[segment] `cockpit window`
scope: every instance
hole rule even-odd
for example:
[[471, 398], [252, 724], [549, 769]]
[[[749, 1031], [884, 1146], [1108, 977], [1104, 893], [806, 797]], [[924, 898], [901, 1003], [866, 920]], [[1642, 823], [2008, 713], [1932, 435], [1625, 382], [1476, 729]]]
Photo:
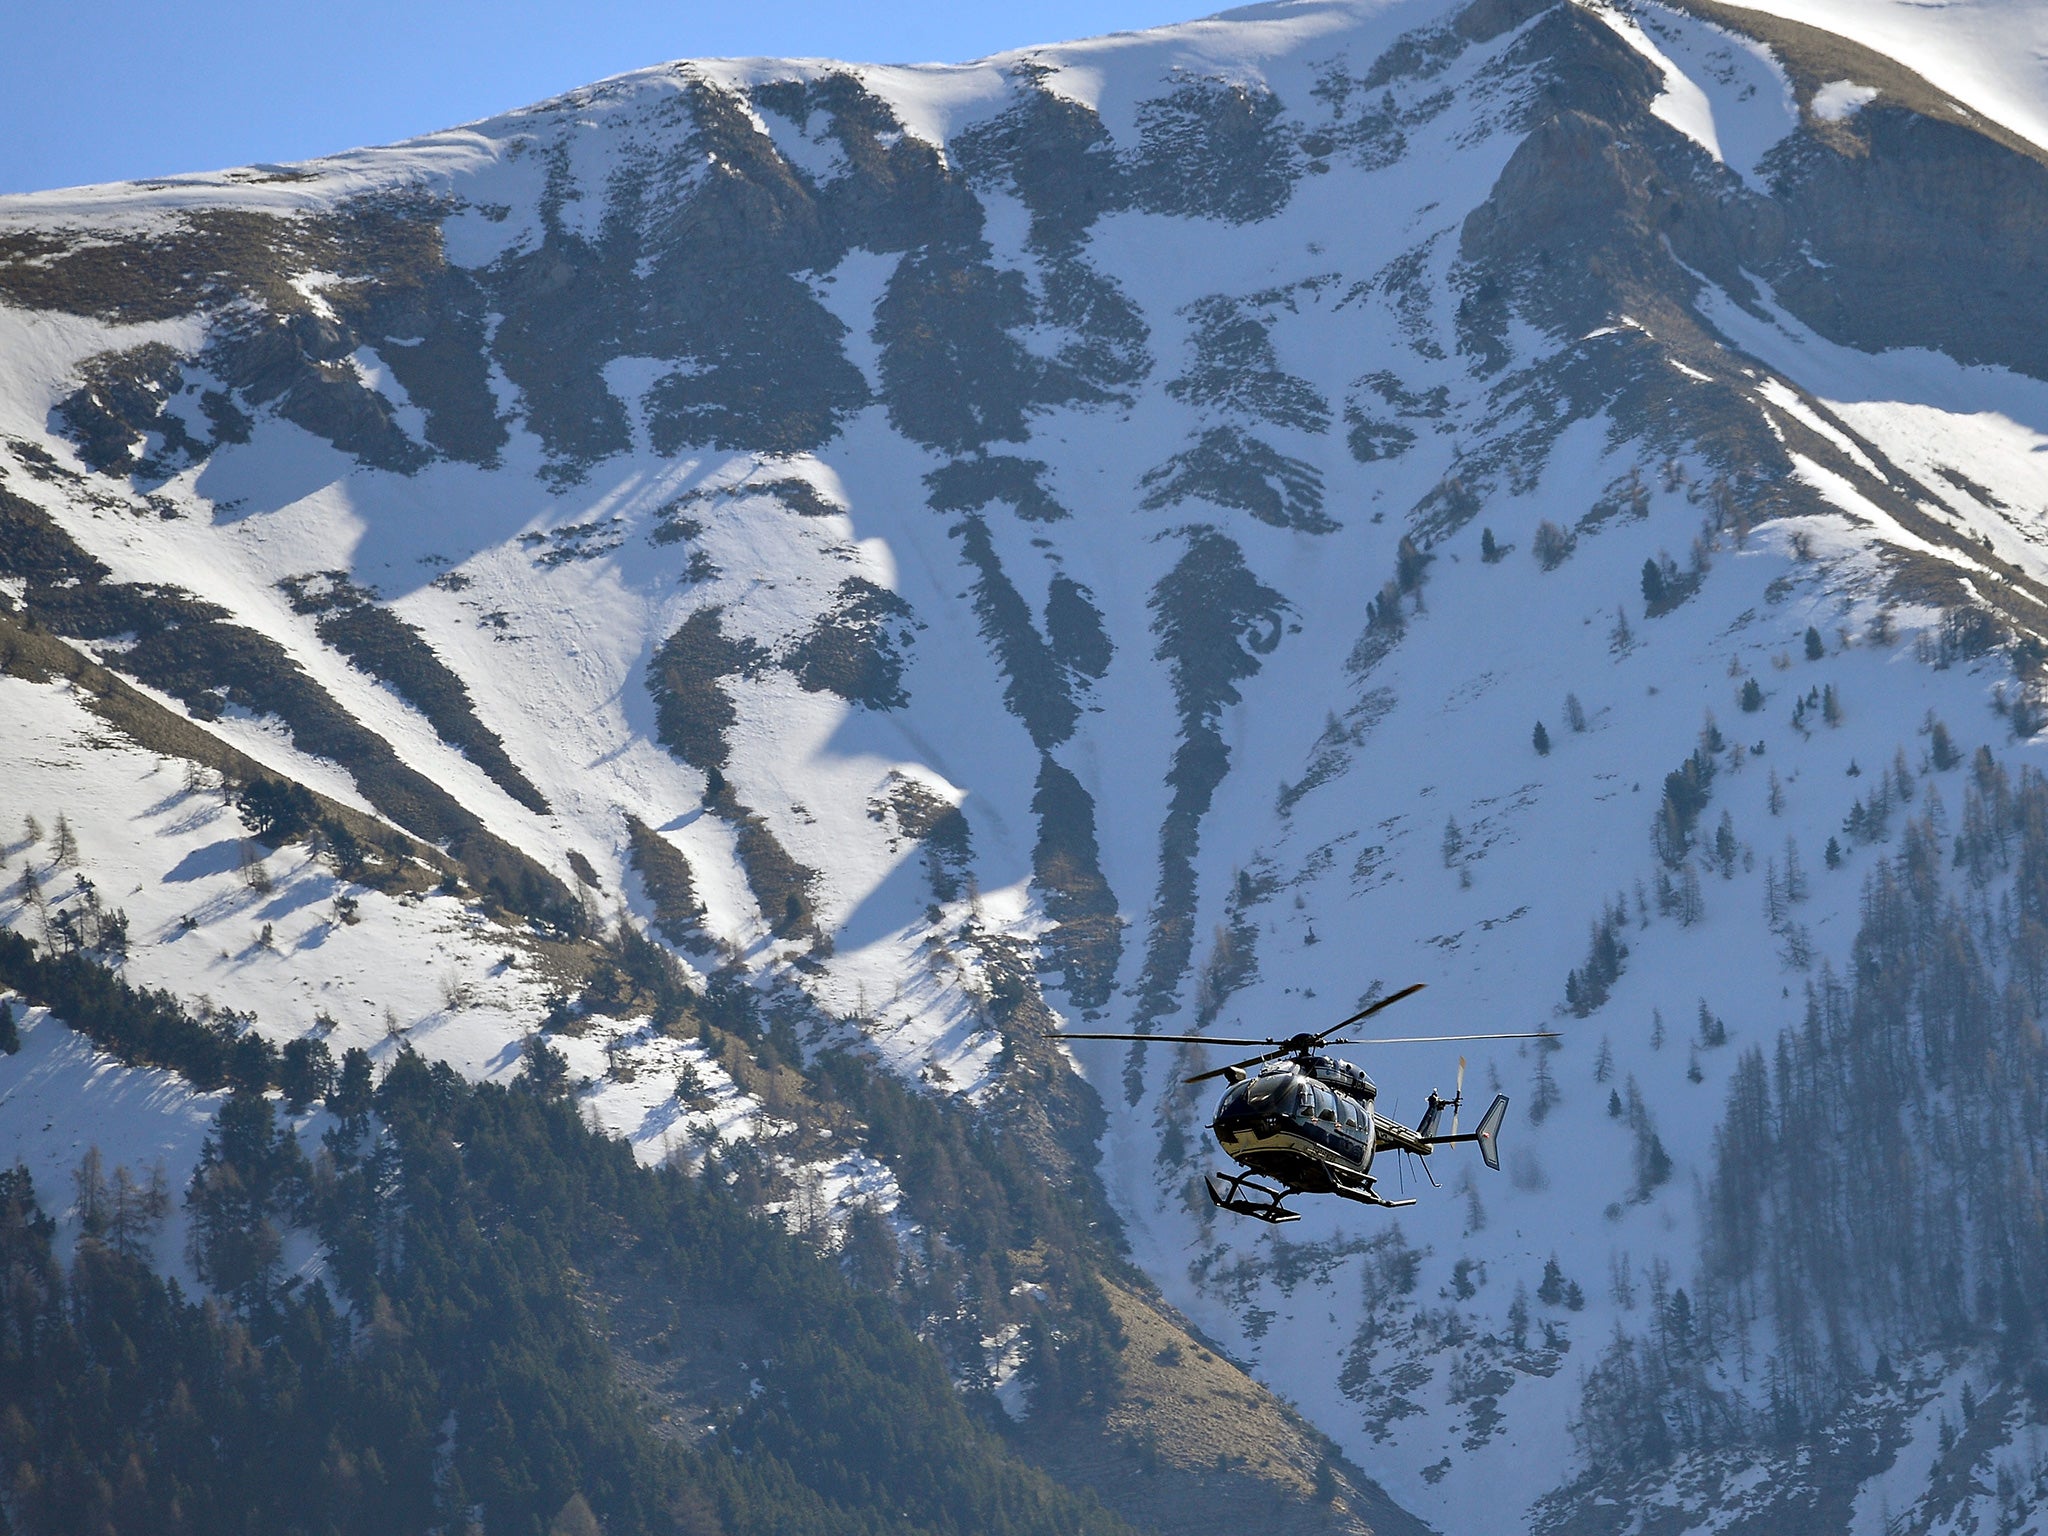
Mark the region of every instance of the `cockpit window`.
[[1247, 1091], [1247, 1103], [1250, 1108], [1267, 1108], [1270, 1113], [1285, 1100], [1280, 1098], [1294, 1080], [1291, 1074], [1280, 1073], [1261, 1076], [1243, 1085]]
[[1250, 1082], [1239, 1082], [1227, 1091], [1219, 1105], [1218, 1112], [1219, 1118], [1232, 1116], [1241, 1113], [1244, 1109], [1254, 1084]]
[[1332, 1091], [1320, 1083], [1311, 1085], [1315, 1100], [1315, 1111], [1318, 1119], [1333, 1123], [1337, 1117], [1336, 1098]]

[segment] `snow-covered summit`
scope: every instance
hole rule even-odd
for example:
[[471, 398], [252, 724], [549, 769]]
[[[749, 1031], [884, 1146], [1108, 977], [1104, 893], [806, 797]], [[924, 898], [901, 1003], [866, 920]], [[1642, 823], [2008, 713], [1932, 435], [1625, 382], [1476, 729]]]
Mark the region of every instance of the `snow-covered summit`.
[[[1143, 1269], [1408, 1507], [1446, 1531], [1522, 1530], [1546, 1493], [1594, 1477], [1542, 1516], [1562, 1530], [1612, 1496], [1589, 1459], [1582, 1371], [1699, 1297], [1720, 1125], [1743, 1056], [1799, 1026], [1825, 966], [1849, 975], [1864, 885], [1907, 815], [1964, 815], [1963, 758], [1981, 745], [2014, 784], [2034, 757], [2048, 497], [2048, 346], [2035, 303], [2044, 182], [2014, 12], [1775, 5], [1803, 31], [1717, 5], [1313, 1], [943, 68], [751, 60], [666, 64], [465, 128], [305, 165], [0, 200], [0, 568], [15, 628], [90, 655], [221, 749], [416, 842], [422, 871], [377, 887], [301, 841], [257, 857], [183, 736], [36, 662], [0, 682], [7, 781], [22, 814], [75, 827], [76, 858], [5, 832], [41, 884], [0, 900], [0, 920], [40, 938], [83, 876], [131, 919], [126, 973], [289, 1037], [311, 1031], [388, 1056], [403, 1038], [480, 1076], [510, 1075], [523, 1033], [588, 981], [582, 935], [627, 916], [706, 989], [714, 979], [978, 1112], [1086, 1099], [1027, 1020], [1288, 1033], [1413, 979], [1430, 984], [1399, 1021], [1421, 1033], [1558, 1022], [1564, 1048], [1474, 1051], [1471, 1079], [1512, 1095], [1505, 1178], [1464, 1169], [1399, 1216], [1317, 1208], [1286, 1235], [1221, 1225], [1199, 1191], [1208, 1103], [1173, 1087], [1182, 1061], [1086, 1047], [1074, 1063], [1108, 1109], [1099, 1169]], [[600, 988], [566, 1047], [599, 1115], [651, 1159], [790, 1129], [751, 1087]], [[1414, 1111], [1456, 1064], [1423, 1048], [1371, 1061], [1392, 1110]], [[814, 1166], [819, 1188], [895, 1210], [895, 1173], [864, 1152]], [[1768, 1397], [1729, 1333], [1704, 1383], [1744, 1426]], [[1764, 1507], [1737, 1475], [1697, 1519]], [[1774, 1314], [1753, 1306], [1741, 1348], [1775, 1351]], [[1713, 1449], [1764, 1466], [1746, 1428]]]

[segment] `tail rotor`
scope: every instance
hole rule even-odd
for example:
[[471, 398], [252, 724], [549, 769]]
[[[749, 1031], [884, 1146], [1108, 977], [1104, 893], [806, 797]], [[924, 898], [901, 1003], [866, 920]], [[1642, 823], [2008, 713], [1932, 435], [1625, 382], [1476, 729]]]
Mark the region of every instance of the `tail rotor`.
[[[1417, 1128], [1417, 1134], [1425, 1142], [1433, 1146], [1467, 1142], [1476, 1143], [1487, 1167], [1497, 1171], [1500, 1167], [1497, 1139], [1508, 1103], [1507, 1097], [1497, 1092], [1474, 1133], [1460, 1134], [1458, 1127], [1458, 1112], [1462, 1102], [1462, 1086], [1466, 1063], [1461, 1056], [1453, 1096], [1447, 1100], [1432, 1091], [1429, 1097], [1427, 1109]], [[1447, 1134], [1436, 1135], [1436, 1125], [1445, 1109], [1451, 1111], [1451, 1128]]]
[[1429, 1095], [1425, 1112], [1417, 1127], [1418, 1133], [1425, 1141], [1434, 1137], [1436, 1125], [1444, 1110], [1449, 1109], [1452, 1115], [1451, 1135], [1457, 1135], [1457, 1114], [1462, 1101], [1462, 1085], [1467, 1060], [1462, 1056], [1458, 1060], [1455, 1089], [1452, 1098], [1446, 1100], [1433, 1090]]

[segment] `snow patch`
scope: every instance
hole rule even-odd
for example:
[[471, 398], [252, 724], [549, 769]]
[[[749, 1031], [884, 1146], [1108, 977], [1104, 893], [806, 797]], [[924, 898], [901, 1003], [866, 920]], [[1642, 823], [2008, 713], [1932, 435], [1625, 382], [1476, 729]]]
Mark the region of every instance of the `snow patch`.
[[1813, 96], [1811, 106], [1814, 116], [1824, 121], [1835, 122], [1846, 120], [1878, 96], [1878, 88], [1858, 85], [1845, 79], [1825, 83]]
[[408, 392], [373, 348], [362, 345], [352, 355], [351, 360], [366, 387], [386, 400], [398, 426], [414, 443], [426, 443], [427, 413], [412, 402]]
[[1600, 5], [1593, 10], [1615, 32], [1662, 71], [1666, 85], [1652, 107], [1653, 114], [1694, 141], [1753, 186], [1760, 186], [1756, 167], [1765, 153], [1799, 125], [1791, 82], [1772, 53], [1764, 45], [1664, 5], [1649, 3], [1627, 10]]

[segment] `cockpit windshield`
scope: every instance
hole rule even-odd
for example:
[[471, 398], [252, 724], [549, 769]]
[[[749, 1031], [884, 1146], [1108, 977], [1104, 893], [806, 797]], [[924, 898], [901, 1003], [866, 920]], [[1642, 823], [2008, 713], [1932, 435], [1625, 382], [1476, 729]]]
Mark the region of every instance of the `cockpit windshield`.
[[1274, 1073], [1255, 1078], [1240, 1086], [1246, 1090], [1246, 1107], [1256, 1109], [1261, 1109], [1270, 1114], [1278, 1111], [1280, 1105], [1286, 1102], [1283, 1096], [1295, 1081], [1292, 1073]]

